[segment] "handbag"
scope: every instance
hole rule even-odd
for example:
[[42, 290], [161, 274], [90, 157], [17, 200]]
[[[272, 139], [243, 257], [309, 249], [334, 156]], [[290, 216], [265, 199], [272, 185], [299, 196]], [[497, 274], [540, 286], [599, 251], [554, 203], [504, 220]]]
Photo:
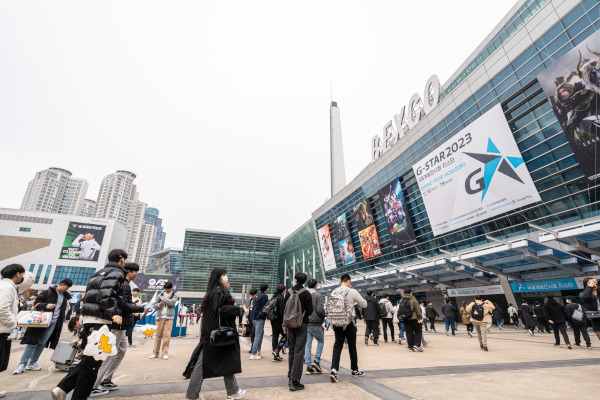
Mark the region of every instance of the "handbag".
[[590, 319], [599, 319], [600, 317], [600, 311], [594, 310], [590, 310], [585, 312], [587, 318]]
[[218, 329], [212, 330], [210, 336], [210, 344], [214, 346], [226, 346], [231, 345], [236, 343], [238, 339], [238, 334], [236, 329], [228, 326], [224, 327], [221, 326], [221, 309], [219, 306], [218, 313]]
[[48, 328], [52, 320], [53, 313], [51, 312], [35, 311], [35, 309], [39, 303], [34, 306], [32, 310], [28, 311], [22, 311], [18, 313], [17, 318], [17, 327], [23, 327], [44, 328]]

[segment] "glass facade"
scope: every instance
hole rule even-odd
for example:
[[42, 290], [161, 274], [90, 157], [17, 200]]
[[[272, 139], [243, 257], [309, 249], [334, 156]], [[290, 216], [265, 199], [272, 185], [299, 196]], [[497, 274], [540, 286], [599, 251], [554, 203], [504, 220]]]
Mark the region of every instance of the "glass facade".
[[84, 267], [61, 266], [57, 266], [52, 280], [52, 285], [58, 285], [64, 279], [68, 278], [72, 280], [74, 285], [86, 286], [88, 282], [92, 275], [96, 272], [96, 268]]
[[260, 284], [267, 283], [271, 289], [278, 283], [278, 266], [280, 246], [280, 238], [272, 237], [194, 230], [186, 230], [185, 234], [180, 276], [180, 291], [195, 292], [205, 292], [210, 274], [214, 267], [226, 268], [230, 284], [230, 292], [238, 294], [242, 292], [242, 285], [246, 284], [250, 288], [258, 288]]
[[316, 233], [312, 220], [306, 223], [288, 238], [284, 239], [281, 245], [279, 259], [279, 282], [283, 282], [285, 276], [285, 283], [287, 287], [293, 286], [293, 277], [295, 272], [305, 272], [309, 278], [314, 278], [319, 282], [325, 281], [325, 274], [322, 265], [322, 260], [316, 238]]
[[[598, 216], [599, 185], [587, 183], [552, 109], [536, 79], [536, 75], [554, 63], [571, 49], [600, 28], [600, 4], [595, 0], [584, 0], [547, 31], [467, 99], [446, 115], [444, 119], [421, 137], [402, 154], [387, 165], [382, 165], [373, 177], [314, 220], [317, 229], [331, 223], [344, 212], [350, 213], [359, 202], [368, 199], [372, 208], [383, 254], [373, 259], [363, 260], [361, 252], [357, 250], [357, 263], [347, 267], [336, 269], [327, 273], [328, 278], [338, 277], [345, 272], [368, 272], [388, 267], [391, 263], [402, 264], [441, 254], [440, 250], [452, 252], [491, 242], [485, 235], [504, 238], [520, 235], [533, 231], [526, 223], [531, 222], [542, 227], [551, 227]], [[502, 105], [505, 115], [523, 158], [543, 201], [518, 209], [453, 232], [434, 237], [426, 211], [411, 166], [498, 103]], [[417, 239], [416, 243], [401, 250], [392, 250], [381, 204], [376, 191], [396, 177], [400, 178]], [[354, 247], [360, 249], [357, 230], [353, 220], [349, 219]], [[525, 6], [552, 6], [552, 2], [538, 1], [527, 1], [517, 14], [522, 13]], [[340, 266], [338, 250], [334, 245], [337, 265]], [[521, 27], [525, 22], [512, 25]]]

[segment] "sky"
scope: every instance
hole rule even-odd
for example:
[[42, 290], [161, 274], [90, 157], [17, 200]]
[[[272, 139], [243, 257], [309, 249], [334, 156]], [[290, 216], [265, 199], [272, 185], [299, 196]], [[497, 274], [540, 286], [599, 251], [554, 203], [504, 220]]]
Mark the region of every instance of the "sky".
[[28, 183], [38, 171], [54, 166], [66, 169], [90, 182], [87, 197], [95, 200], [103, 177], [118, 170], [134, 171], [141, 201], [159, 209], [167, 235], [166, 246], [182, 247], [185, 228], [260, 234], [285, 237], [301, 226], [330, 195], [329, 146], [329, 108], [332, 97], [340, 107], [347, 183], [371, 162], [370, 141], [415, 92], [422, 94], [426, 80], [436, 73], [443, 85], [516, 3], [510, 0], [400, 1], [278, 1], [195, 1], [107, 1], [97, 2], [63, 1], [0, 1], [0, 184], [0, 208], [19, 208]]

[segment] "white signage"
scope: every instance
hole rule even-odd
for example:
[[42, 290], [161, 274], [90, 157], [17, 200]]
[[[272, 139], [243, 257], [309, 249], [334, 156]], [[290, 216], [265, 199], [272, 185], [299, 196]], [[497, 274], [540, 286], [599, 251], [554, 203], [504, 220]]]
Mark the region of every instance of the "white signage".
[[447, 293], [449, 297], [463, 297], [467, 296], [488, 295], [501, 295], [505, 293], [501, 285], [494, 285], [492, 286], [485, 286], [465, 288], [451, 289], [447, 289]]
[[439, 235], [539, 201], [541, 200], [510, 130], [500, 104], [498, 104], [425, 157], [413, 167], [434, 235]]

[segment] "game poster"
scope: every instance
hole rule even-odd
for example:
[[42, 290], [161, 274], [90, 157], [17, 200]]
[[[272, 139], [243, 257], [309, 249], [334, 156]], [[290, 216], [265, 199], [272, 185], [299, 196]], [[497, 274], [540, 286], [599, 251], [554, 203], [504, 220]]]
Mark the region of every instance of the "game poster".
[[399, 178], [396, 179], [384, 187], [379, 192], [379, 196], [383, 209], [390, 237], [391, 244], [393, 249], [398, 249], [408, 245], [416, 241], [416, 239], [409, 216], [404, 196], [402, 190]]
[[60, 254], [58, 259], [67, 260], [98, 261], [106, 226], [84, 223], [70, 222]]
[[349, 226], [347, 221], [346, 212], [336, 219], [333, 225], [333, 238], [338, 245], [341, 263], [342, 266], [350, 265], [356, 262], [353, 244], [351, 238]]

